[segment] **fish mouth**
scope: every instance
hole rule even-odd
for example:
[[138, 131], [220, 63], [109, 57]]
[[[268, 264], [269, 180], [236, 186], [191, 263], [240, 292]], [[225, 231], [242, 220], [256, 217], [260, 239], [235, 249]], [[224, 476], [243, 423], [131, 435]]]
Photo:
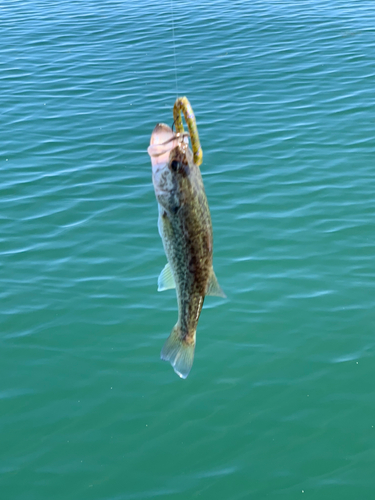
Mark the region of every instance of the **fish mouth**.
[[181, 143], [187, 144], [188, 142], [189, 134], [185, 132], [181, 133], [176, 133], [166, 124], [161, 123], [156, 125], [152, 133], [150, 141], [150, 145], [147, 150], [151, 158], [153, 167], [154, 165], [168, 162], [170, 150], [171, 151]]

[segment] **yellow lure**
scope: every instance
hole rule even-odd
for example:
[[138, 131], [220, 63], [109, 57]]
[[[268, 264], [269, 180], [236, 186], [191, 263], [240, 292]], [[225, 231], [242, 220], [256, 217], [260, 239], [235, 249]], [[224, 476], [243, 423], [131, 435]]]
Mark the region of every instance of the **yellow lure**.
[[177, 134], [178, 133], [184, 133], [184, 128], [181, 116], [181, 111], [183, 112], [190, 136], [192, 146], [194, 162], [197, 166], [201, 165], [203, 158], [203, 154], [200, 142], [194, 113], [190, 104], [186, 97], [181, 97], [176, 99], [173, 110], [173, 115]]

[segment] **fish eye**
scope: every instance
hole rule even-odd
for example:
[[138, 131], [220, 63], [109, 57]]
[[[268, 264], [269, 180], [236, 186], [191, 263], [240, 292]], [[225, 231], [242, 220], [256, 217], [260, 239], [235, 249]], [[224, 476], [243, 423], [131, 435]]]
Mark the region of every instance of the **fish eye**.
[[173, 160], [171, 163], [171, 167], [174, 172], [175, 172], [179, 169], [180, 165], [180, 164], [177, 160]]

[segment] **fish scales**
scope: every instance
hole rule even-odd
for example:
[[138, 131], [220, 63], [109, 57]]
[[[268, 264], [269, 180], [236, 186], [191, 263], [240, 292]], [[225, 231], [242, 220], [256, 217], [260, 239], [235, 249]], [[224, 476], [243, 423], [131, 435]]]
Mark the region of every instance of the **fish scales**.
[[212, 265], [212, 227], [210, 214], [199, 167], [194, 164], [192, 154], [189, 148], [183, 153], [178, 145], [170, 154], [170, 163], [174, 162], [178, 164], [174, 178], [174, 192], [170, 195], [169, 210], [164, 208], [161, 215], [163, 232], [162, 237], [166, 254], [174, 275], [179, 306], [179, 322], [181, 330], [181, 337], [188, 342], [193, 342], [199, 317], [203, 304]]
[[196, 339], [196, 331], [205, 296], [210, 295], [225, 296], [218, 283], [212, 267], [213, 239], [211, 218], [202, 178], [199, 167], [194, 163], [193, 154], [186, 143], [166, 125], [158, 123], [153, 132], [148, 150], [151, 157], [155, 192], [159, 207], [159, 229], [168, 262], [159, 278], [159, 291], [176, 287], [179, 314], [177, 322], [163, 348], [161, 354], [162, 359], [170, 361], [177, 374], [184, 379], [188, 376], [193, 362]]

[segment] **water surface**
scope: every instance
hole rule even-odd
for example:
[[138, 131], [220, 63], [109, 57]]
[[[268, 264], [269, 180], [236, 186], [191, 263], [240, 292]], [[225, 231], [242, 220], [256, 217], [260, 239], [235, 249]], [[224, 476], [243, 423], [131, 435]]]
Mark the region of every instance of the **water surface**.
[[[374, 220], [375, 12], [372, 2], [341, 1], [169, 2], [83, 2], [79, 0], [48, 3], [40, 1], [4, 2], [1, 9], [0, 182], [1, 327], [0, 334], [0, 488], [6, 500], [126, 500], [152, 498], [284, 499], [305, 498], [324, 500], [372, 499], [374, 487], [375, 404], [374, 399]], [[188, 380], [180, 380], [168, 364], [159, 361], [160, 350], [178, 316], [174, 292], [157, 293], [155, 283], [166, 261], [157, 229], [157, 210], [147, 149], [153, 125], [161, 121], [171, 124], [175, 96], [187, 95], [195, 111], [204, 154], [202, 170], [214, 226], [216, 274], [229, 299], [208, 298], [200, 319], [195, 362]]]

